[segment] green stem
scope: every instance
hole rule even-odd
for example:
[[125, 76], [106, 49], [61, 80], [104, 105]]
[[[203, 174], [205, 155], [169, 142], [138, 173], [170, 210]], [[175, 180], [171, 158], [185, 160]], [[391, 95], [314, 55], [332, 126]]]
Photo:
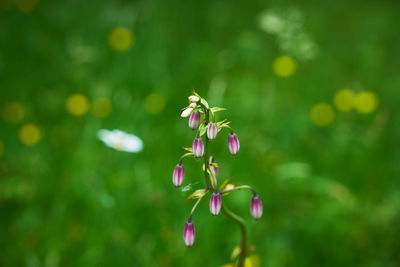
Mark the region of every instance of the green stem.
[[223, 204], [222, 207], [222, 211], [228, 218], [240, 225], [242, 239], [241, 240], [241, 251], [239, 259], [239, 263], [238, 267], [244, 267], [247, 251], [247, 234], [244, 220], [239, 216], [234, 213], [230, 210]]
[[[206, 183], [209, 188], [211, 188], [210, 180], [209, 175], [207, 171], [208, 167], [208, 144], [209, 140], [207, 135], [205, 135], [204, 150], [204, 171]], [[205, 125], [207, 125], [209, 121], [209, 110], [207, 109], [205, 109]]]
[[194, 213], [194, 212], [199, 204], [203, 197], [208, 193], [209, 189], [208, 188], [205, 190], [205, 194], [197, 200], [193, 207], [192, 208], [188, 221], [191, 221], [192, 217]]

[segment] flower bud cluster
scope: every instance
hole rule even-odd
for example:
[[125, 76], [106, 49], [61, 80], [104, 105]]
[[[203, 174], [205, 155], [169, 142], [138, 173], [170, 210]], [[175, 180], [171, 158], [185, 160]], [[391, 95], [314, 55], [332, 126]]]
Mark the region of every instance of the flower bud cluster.
[[188, 123], [190, 129], [196, 132], [191, 148], [185, 148], [189, 153], [184, 154], [179, 162], [175, 167], [172, 177], [174, 187], [181, 187], [183, 183], [185, 173], [182, 161], [185, 157], [192, 157], [196, 159], [204, 158], [204, 164], [203, 166], [207, 185], [205, 189], [201, 189], [197, 190], [190, 195], [188, 199], [193, 198], [198, 199], [191, 212], [188, 220], [185, 224], [183, 234], [184, 241], [187, 247], [191, 247], [195, 239], [195, 228], [192, 220], [192, 216], [199, 202], [208, 192], [212, 191], [209, 201], [209, 208], [211, 215], [216, 216], [223, 210], [222, 200], [222, 196], [236, 190], [247, 188], [253, 191], [253, 195], [251, 199], [250, 208], [250, 213], [254, 219], [258, 220], [262, 215], [263, 209], [261, 200], [252, 188], [248, 186], [236, 186], [228, 184], [226, 180], [218, 189], [217, 185], [219, 172], [219, 165], [212, 156], [208, 155], [207, 147], [209, 142], [215, 139], [223, 128], [229, 129], [228, 140], [227, 144], [229, 152], [234, 156], [238, 154], [240, 147], [239, 139], [226, 120], [220, 121], [216, 121], [215, 113], [226, 109], [221, 108], [210, 108], [206, 100], [199, 96], [193, 89], [193, 95], [188, 97], [189, 104], [181, 113], [182, 118], [189, 118]]

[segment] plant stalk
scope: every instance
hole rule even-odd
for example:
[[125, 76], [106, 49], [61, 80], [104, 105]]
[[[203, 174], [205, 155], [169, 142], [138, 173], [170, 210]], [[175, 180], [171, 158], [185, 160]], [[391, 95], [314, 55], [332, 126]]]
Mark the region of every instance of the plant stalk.
[[[209, 140], [207, 134], [205, 134], [204, 151], [204, 170], [206, 183], [209, 188], [211, 188], [211, 184], [208, 172], [207, 173], [208, 163], [208, 144]], [[209, 109], [206, 109], [205, 112], [205, 125], [207, 125], [209, 121]], [[214, 189], [213, 187], [212, 189]]]
[[240, 225], [241, 233], [241, 252], [240, 254], [238, 267], [244, 267], [246, 257], [247, 253], [247, 235], [245, 223], [243, 219], [239, 216], [234, 213], [230, 210], [223, 204], [222, 205], [222, 212], [229, 218], [233, 221]]
[[[247, 233], [244, 220], [242, 218], [231, 211], [223, 204], [222, 205], [222, 210], [225, 215], [240, 226], [241, 234], [241, 251], [239, 259], [239, 267], [244, 267], [246, 257], [247, 253]], [[209, 175], [207, 171], [208, 161], [208, 144], [209, 140], [207, 135], [205, 135], [205, 145], [204, 164], [205, 168], [204, 169], [205, 177], [207, 186], [211, 189], [211, 184]], [[205, 109], [205, 124], [207, 125], [209, 121], [209, 109]], [[196, 204], [195, 207], [201, 201], [199, 200]], [[243, 188], [247, 188], [248, 187], [241, 187]], [[252, 189], [248, 188], [249, 189], [253, 191]]]

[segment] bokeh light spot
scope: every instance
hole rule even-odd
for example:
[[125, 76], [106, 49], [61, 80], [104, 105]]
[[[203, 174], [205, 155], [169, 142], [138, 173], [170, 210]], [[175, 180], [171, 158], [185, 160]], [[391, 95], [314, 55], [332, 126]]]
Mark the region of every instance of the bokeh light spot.
[[329, 125], [333, 122], [335, 115], [333, 108], [328, 104], [326, 103], [319, 103], [315, 105], [311, 109], [310, 113], [310, 117], [312, 121], [315, 125], [323, 127]]
[[254, 254], [248, 257], [246, 257], [245, 262], [245, 267], [257, 267], [261, 266], [261, 260], [259, 256]]
[[26, 13], [30, 13], [34, 10], [37, 5], [39, 1], [40, 0], [15, 0], [15, 3], [17, 7], [21, 12]]
[[25, 116], [25, 112], [22, 104], [17, 102], [10, 102], [6, 104], [5, 104], [2, 110], [2, 115], [4, 120], [10, 123], [15, 123], [13, 124], [19, 123], [23, 120]]
[[96, 116], [100, 118], [104, 118], [108, 116], [109, 116], [112, 111], [112, 105], [111, 101], [107, 98], [98, 98], [94, 100], [92, 104], [92, 113]]
[[355, 99], [355, 95], [353, 91], [349, 89], [342, 89], [338, 91], [337, 91], [334, 96], [334, 104], [338, 110], [345, 112], [348, 112], [352, 110], [354, 106]]
[[148, 95], [145, 100], [145, 105], [146, 109], [149, 113], [156, 114], [160, 113], [165, 107], [166, 106], [166, 102], [165, 97], [159, 94], [154, 93], [149, 95]]
[[110, 31], [110, 32], [108, 36], [108, 42], [111, 48], [116, 51], [120, 51], [120, 52], [129, 50], [134, 44], [135, 42], [135, 37], [133, 33], [130, 29], [123, 27], [117, 27]]
[[292, 58], [288, 56], [281, 56], [277, 58], [276, 58], [273, 63], [273, 70], [276, 75], [282, 77], [286, 78], [290, 77], [295, 73], [297, 69], [297, 65], [296, 61]]
[[4, 155], [4, 144], [2, 140], [0, 140], [0, 157]]
[[69, 113], [75, 116], [81, 116], [87, 113], [89, 108], [89, 102], [86, 96], [85, 96], [81, 94], [75, 94], [70, 96], [69, 96], [66, 101], [66, 108]]
[[356, 110], [360, 113], [367, 114], [371, 113], [377, 109], [379, 100], [378, 99], [377, 95], [376, 95], [372, 92], [368, 91], [364, 91], [359, 93], [358, 93], [355, 98], [355, 106]]
[[19, 131], [19, 138], [22, 143], [27, 146], [32, 146], [36, 144], [40, 141], [41, 137], [41, 133], [39, 127], [36, 125], [32, 123], [29, 123], [22, 126]]

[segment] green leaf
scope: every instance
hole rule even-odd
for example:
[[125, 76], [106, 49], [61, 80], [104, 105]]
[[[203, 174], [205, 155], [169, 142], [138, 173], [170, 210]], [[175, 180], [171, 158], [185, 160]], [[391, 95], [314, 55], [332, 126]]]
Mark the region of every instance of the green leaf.
[[208, 110], [209, 106], [209, 105], [207, 101], [203, 98], [201, 98], [200, 101]]
[[191, 195], [190, 194], [186, 200], [192, 199], [196, 199], [201, 198], [208, 192], [204, 189], [197, 189], [199, 190], [195, 190]]
[[219, 188], [220, 191], [224, 190], [227, 185], [230, 181], [232, 179], [233, 179], [234, 176], [230, 176], [232, 177], [227, 178], [221, 185]]
[[214, 167], [219, 168], [219, 164], [215, 162], [208, 164], [212, 167]]
[[210, 109], [213, 113], [226, 110], [228, 109], [224, 108], [218, 107], [214, 107]]
[[200, 125], [198, 129], [199, 133], [199, 135], [200, 137], [204, 135], [206, 133], [207, 129], [206, 125], [203, 123], [201, 124]]
[[200, 95], [198, 95], [198, 94], [194, 89], [193, 87], [192, 90], [192, 94], [200, 98], [201, 99]]
[[215, 189], [217, 185], [217, 180], [215, 176], [214, 171], [209, 168], [207, 168], [207, 172], [209, 173], [210, 177], [211, 185], [213, 189]]
[[[225, 190], [230, 190], [234, 189], [237, 185], [233, 184], [227, 184], [224, 189]], [[228, 192], [224, 193], [224, 195], [227, 195], [231, 193], [232, 192]]]
[[188, 151], [193, 153], [193, 149], [190, 147], [183, 147], [184, 150]]
[[217, 122], [217, 126], [221, 126], [222, 124], [226, 124], [226, 125], [230, 123], [231, 122], [227, 122], [227, 119], [225, 119], [219, 122]]

